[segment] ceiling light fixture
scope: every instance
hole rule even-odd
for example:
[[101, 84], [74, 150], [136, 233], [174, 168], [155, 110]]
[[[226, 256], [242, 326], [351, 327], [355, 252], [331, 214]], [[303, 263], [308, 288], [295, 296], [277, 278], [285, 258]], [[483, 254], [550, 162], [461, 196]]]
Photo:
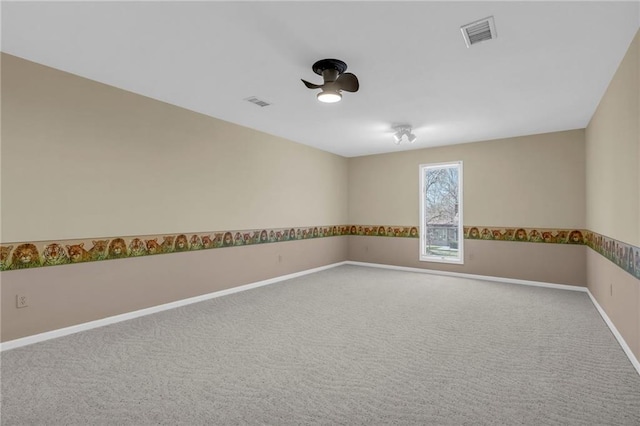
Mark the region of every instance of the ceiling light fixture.
[[321, 102], [328, 103], [334, 103], [339, 102], [342, 98], [342, 97], [341, 93], [337, 90], [324, 90], [317, 95], [317, 99]]
[[398, 125], [393, 127], [393, 129], [395, 132], [393, 135], [395, 144], [400, 144], [402, 137], [406, 135], [409, 143], [414, 143], [417, 139], [416, 135], [412, 133], [412, 129], [410, 125]]

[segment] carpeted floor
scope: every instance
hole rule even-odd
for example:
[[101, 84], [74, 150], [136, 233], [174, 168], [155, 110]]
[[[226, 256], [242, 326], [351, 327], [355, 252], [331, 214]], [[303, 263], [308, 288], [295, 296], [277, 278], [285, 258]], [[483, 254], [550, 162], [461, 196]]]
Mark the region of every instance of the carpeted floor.
[[640, 378], [585, 293], [352, 266], [342, 266], [311, 275], [2, 353], [2, 425], [132, 425], [337, 424], [504, 425], [583, 424], [640, 425]]

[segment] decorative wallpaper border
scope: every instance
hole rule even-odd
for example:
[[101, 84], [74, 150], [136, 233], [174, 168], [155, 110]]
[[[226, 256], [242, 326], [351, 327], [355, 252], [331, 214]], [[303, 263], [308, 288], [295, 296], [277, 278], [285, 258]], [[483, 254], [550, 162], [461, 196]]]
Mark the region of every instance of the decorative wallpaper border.
[[[473, 226], [465, 226], [463, 229], [464, 239], [473, 239], [530, 242], [552, 243], [559, 244], [585, 244], [585, 236], [588, 231], [572, 229], [540, 228], [493, 227]], [[415, 238], [419, 237], [418, 227], [378, 225], [349, 225], [349, 230], [348, 235], [401, 237]]]
[[464, 239], [474, 239], [508, 241], [533, 242], [563, 244], [585, 244], [585, 236], [588, 231], [575, 229], [539, 228], [491, 227], [476, 226], [468, 227], [464, 226]]
[[[0, 247], [0, 271], [6, 271], [96, 261], [180, 252], [319, 238], [348, 235], [406, 238], [419, 238], [417, 226], [361, 225], [333, 225], [321, 226], [223, 231], [174, 234], [166, 234], [94, 239], [84, 239], [15, 243], [3, 243]], [[587, 230], [568, 229], [464, 226], [464, 239], [586, 245], [635, 277], [640, 279], [640, 248]]]
[[401, 226], [379, 225], [349, 225], [349, 230], [348, 235], [369, 236], [392, 237], [419, 238], [418, 226]]
[[344, 235], [348, 235], [349, 227], [345, 225], [319, 226], [204, 232], [197, 233], [163, 234], [110, 238], [49, 241], [18, 243], [3, 243], [0, 247], [0, 271], [18, 270], [31, 268], [144, 256], [180, 252], [241, 246], [318, 238]]
[[12, 243], [3, 243], [0, 247], [0, 271], [21, 270], [31, 268], [144, 256], [151, 255], [269, 243], [348, 235], [369, 235], [418, 238], [418, 227], [389, 226], [333, 225], [323, 226], [221, 231], [175, 234], [163, 234], [123, 237]]
[[624, 270], [638, 279], [640, 279], [640, 248], [591, 231], [587, 231], [585, 241], [586, 245]]

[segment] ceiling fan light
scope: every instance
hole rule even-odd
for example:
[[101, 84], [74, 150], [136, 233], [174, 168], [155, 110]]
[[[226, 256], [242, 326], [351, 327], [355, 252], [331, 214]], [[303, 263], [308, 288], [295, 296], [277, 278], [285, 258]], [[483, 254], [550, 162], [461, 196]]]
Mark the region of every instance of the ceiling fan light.
[[317, 99], [321, 102], [326, 103], [335, 103], [340, 101], [342, 97], [342, 96], [339, 92], [335, 91], [322, 91], [317, 95]]

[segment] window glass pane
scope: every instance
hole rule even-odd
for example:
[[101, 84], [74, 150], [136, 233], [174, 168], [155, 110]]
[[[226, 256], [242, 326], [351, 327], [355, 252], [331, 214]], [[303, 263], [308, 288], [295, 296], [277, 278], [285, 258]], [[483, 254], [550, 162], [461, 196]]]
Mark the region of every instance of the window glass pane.
[[421, 259], [432, 261], [445, 261], [462, 263], [462, 234], [461, 229], [462, 225], [461, 196], [461, 163], [449, 163], [447, 164], [421, 166], [421, 180], [423, 201], [421, 199]]

